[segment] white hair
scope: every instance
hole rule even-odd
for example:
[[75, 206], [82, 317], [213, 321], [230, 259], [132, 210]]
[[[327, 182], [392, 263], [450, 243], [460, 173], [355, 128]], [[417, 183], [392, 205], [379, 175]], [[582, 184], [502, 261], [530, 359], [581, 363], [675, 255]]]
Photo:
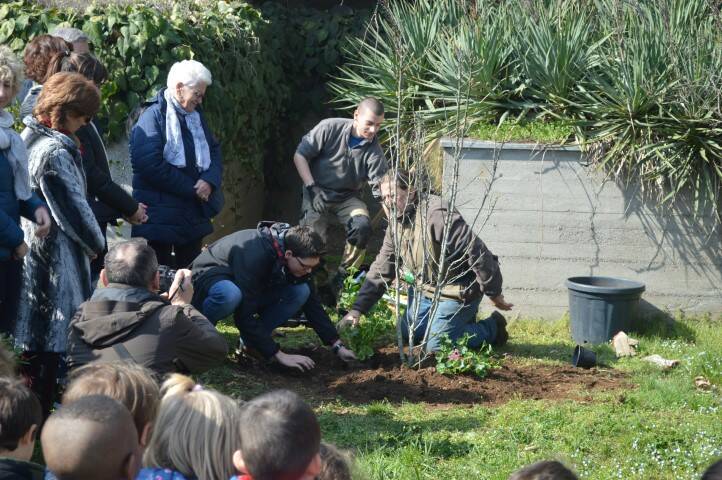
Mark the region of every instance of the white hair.
[[169, 90], [174, 90], [177, 84], [181, 83], [186, 86], [192, 87], [202, 83], [209, 87], [212, 83], [212, 76], [210, 71], [200, 62], [193, 60], [183, 60], [172, 65], [167, 77], [167, 86]]
[[51, 34], [52, 36], [61, 38], [66, 41], [70, 43], [78, 42], [83, 41], [89, 41], [89, 37], [83, 31], [76, 28], [68, 27], [56, 27]]

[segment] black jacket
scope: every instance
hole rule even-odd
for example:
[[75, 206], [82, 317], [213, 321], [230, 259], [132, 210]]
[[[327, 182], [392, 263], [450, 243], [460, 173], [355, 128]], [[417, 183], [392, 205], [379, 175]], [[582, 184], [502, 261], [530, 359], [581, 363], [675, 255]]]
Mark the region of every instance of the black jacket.
[[83, 169], [86, 175], [87, 185], [88, 201], [96, 217], [100, 223], [112, 223], [121, 216], [129, 217], [137, 211], [138, 202], [134, 200], [130, 194], [112, 180], [106, 152], [100, 134], [93, 125], [87, 125], [77, 130], [76, 135], [83, 146], [82, 153]]
[[70, 323], [68, 335], [68, 363], [71, 369], [96, 360], [108, 361], [131, 360], [161, 374], [177, 371], [199, 373], [221, 364], [226, 356], [228, 348], [226, 340], [203, 315], [190, 305], [183, 307], [172, 305], [148, 290], [119, 284], [110, 284], [107, 288], [97, 289], [90, 300], [82, 304]]
[[[201, 305], [211, 285], [222, 280], [231, 280], [239, 287], [245, 300], [259, 297], [262, 292], [289, 284], [281, 258], [285, 250], [282, 239], [289, 226], [283, 223], [261, 222], [256, 229], [242, 230], [223, 237], [206, 248], [194, 261], [192, 265], [194, 292], [194, 305]], [[307, 320], [325, 344], [330, 345], [339, 338], [335, 328], [313, 290], [303, 308]], [[242, 322], [245, 327], [243, 334], [248, 346], [256, 349], [269, 359], [279, 350], [279, 346], [263, 330], [258, 322]], [[274, 248], [273, 242], [274, 236], [278, 242], [279, 252]]]
[[30, 462], [26, 462], [8, 458], [0, 458], [0, 480], [42, 480], [44, 477], [44, 466]]

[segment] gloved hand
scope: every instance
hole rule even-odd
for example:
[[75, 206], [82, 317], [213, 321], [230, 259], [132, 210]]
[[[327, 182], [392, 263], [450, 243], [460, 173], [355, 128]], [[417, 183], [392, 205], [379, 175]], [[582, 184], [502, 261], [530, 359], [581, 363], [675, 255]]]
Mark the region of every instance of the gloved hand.
[[319, 213], [324, 213], [328, 210], [328, 206], [322, 196], [322, 189], [318, 186], [314, 184], [304, 187], [307, 189], [313, 210]]

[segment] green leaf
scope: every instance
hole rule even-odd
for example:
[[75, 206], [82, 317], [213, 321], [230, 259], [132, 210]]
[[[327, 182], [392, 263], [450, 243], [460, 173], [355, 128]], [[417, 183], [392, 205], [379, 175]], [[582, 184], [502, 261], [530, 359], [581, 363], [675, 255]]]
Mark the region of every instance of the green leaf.
[[0, 26], [0, 44], [7, 42], [7, 41], [13, 33], [15, 26], [15, 20], [8, 20], [3, 22]]
[[145, 75], [146, 79], [150, 84], [155, 83], [158, 78], [160, 73], [160, 69], [157, 66], [153, 65], [152, 66], [146, 67], [145, 70]]

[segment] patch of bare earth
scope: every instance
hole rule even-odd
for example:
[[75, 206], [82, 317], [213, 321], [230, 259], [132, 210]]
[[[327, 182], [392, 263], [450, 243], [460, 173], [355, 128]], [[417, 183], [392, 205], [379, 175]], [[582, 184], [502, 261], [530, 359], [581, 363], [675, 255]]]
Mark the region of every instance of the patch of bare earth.
[[381, 400], [397, 403], [404, 401], [441, 405], [498, 405], [513, 399], [573, 399], [581, 401], [590, 401], [590, 393], [630, 388], [626, 374], [609, 369], [579, 369], [571, 366], [545, 365], [524, 365], [510, 358], [505, 359], [501, 368], [495, 369], [485, 378], [481, 379], [474, 376], [445, 376], [437, 373], [433, 367], [413, 369], [401, 365], [395, 347], [384, 347], [372, 359], [352, 367], [344, 364], [326, 348], [306, 349], [286, 352], [310, 356], [316, 362], [316, 368], [308, 373], [287, 370], [275, 365], [259, 364], [255, 362], [240, 362], [239, 373], [245, 381], [262, 384], [264, 389], [287, 388], [298, 392], [309, 400], [330, 401], [339, 398], [358, 405]]

